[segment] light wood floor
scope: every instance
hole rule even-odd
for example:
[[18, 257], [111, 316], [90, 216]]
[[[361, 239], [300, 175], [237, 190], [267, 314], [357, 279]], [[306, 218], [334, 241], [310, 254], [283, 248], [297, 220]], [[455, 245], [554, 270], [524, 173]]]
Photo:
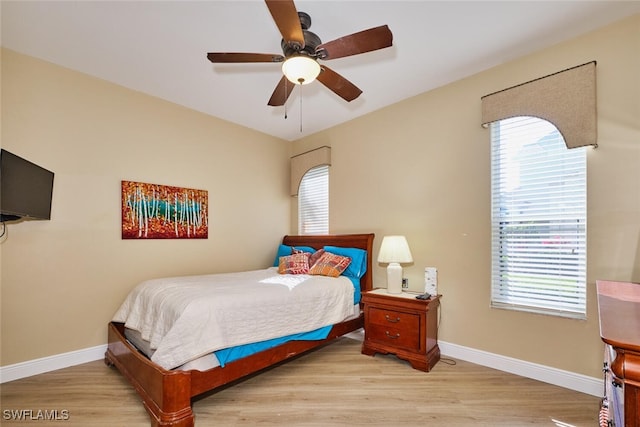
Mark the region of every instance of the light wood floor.
[[[448, 365], [444, 359], [428, 373], [413, 370], [407, 363], [389, 355], [364, 356], [360, 354], [361, 341], [343, 338], [330, 345], [214, 393], [198, 398], [193, 405], [197, 426], [350, 426], [359, 425], [382, 426], [559, 426], [597, 426], [599, 398], [461, 361]], [[2, 426], [70, 426], [149, 427], [149, 419], [137, 395], [115, 368], [107, 368], [101, 360], [0, 385], [1, 389]], [[34, 415], [40, 410], [68, 412], [68, 421], [16, 421], [7, 419], [11, 410], [32, 410]]]

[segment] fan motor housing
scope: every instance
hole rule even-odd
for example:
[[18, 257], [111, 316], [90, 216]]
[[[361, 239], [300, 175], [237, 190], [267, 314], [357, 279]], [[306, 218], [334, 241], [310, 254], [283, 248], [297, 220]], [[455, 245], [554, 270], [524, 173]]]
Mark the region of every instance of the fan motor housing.
[[304, 41], [304, 47], [301, 48], [297, 43], [288, 43], [282, 38], [281, 45], [284, 56], [287, 57], [297, 54], [304, 54], [312, 57], [316, 57], [316, 47], [322, 43], [320, 37], [307, 29], [311, 27], [311, 16], [304, 12], [298, 12], [298, 15], [302, 29]]
[[281, 46], [285, 57], [300, 53], [305, 54], [312, 57], [316, 57], [315, 56], [316, 47], [322, 43], [320, 38], [316, 34], [312, 32], [307, 30], [303, 30], [303, 33], [305, 45], [302, 49], [296, 44], [291, 44], [287, 43], [284, 39], [281, 42]]

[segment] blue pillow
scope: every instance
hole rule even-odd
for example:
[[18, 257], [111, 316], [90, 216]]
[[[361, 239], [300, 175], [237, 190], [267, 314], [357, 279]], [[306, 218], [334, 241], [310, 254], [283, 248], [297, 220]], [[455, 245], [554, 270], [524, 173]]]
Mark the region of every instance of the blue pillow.
[[352, 277], [359, 279], [367, 272], [367, 254], [366, 250], [355, 248], [350, 248], [330, 246], [324, 246], [325, 251], [338, 255], [345, 256], [351, 258], [351, 262], [347, 268], [341, 275]]
[[[279, 258], [283, 256], [288, 256], [292, 254], [292, 246], [288, 246], [283, 244], [280, 244], [274, 261], [273, 266], [276, 267], [279, 265]], [[301, 250], [305, 252], [313, 253], [316, 251], [314, 248], [303, 246], [296, 246], [295, 249]]]

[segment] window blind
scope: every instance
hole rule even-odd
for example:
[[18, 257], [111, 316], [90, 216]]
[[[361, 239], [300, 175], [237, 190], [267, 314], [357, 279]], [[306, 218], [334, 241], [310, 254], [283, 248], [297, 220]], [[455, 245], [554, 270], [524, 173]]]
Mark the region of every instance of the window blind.
[[491, 123], [492, 160], [492, 306], [577, 318], [586, 318], [586, 148], [566, 149], [563, 138], [557, 128], [547, 121], [532, 117], [517, 117]]
[[317, 234], [328, 234], [329, 230], [328, 224], [329, 216], [329, 166], [323, 165], [312, 168], [303, 176], [299, 186], [298, 197], [298, 231], [300, 235]]

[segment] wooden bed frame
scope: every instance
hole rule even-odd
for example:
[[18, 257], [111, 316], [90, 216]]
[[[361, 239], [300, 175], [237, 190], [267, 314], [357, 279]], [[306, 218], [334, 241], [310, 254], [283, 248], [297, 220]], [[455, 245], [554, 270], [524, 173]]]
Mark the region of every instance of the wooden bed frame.
[[[105, 356], [105, 363], [109, 366], [115, 366], [127, 380], [131, 383], [142, 399], [145, 408], [150, 415], [152, 427], [193, 427], [195, 422], [191, 404], [192, 398], [254, 373], [330, 342], [343, 335], [363, 327], [363, 312], [358, 318], [334, 325], [326, 339], [315, 341], [291, 341], [278, 346], [226, 364], [224, 368], [218, 367], [203, 371], [192, 370], [188, 371], [166, 370], [153, 363], [126, 340], [124, 333], [124, 323], [110, 322], [108, 326], [108, 346]], [[358, 248], [367, 250], [367, 271], [361, 280], [361, 288], [362, 292], [372, 289], [372, 249], [374, 234], [352, 234], [348, 235], [306, 236], [284, 236], [283, 244], [294, 246], [308, 246], [319, 249], [326, 245]]]

